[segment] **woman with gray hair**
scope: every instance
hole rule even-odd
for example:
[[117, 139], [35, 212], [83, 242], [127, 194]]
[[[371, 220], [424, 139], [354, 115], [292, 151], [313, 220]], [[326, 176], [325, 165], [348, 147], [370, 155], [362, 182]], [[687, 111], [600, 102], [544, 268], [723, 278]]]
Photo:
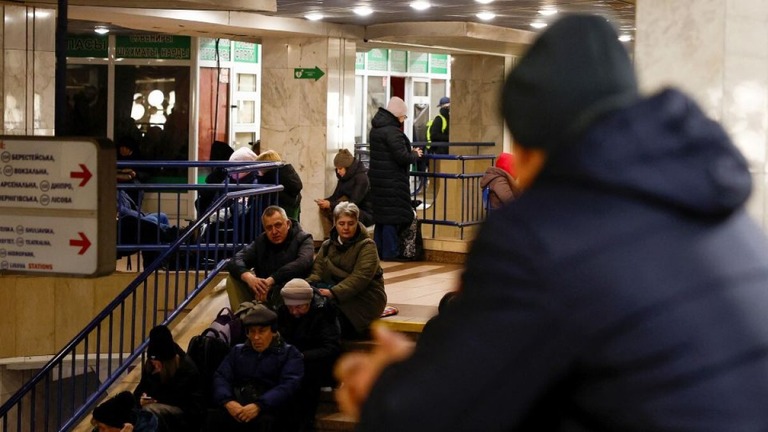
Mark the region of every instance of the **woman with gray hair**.
[[367, 337], [370, 324], [381, 315], [386, 305], [387, 298], [384, 287], [383, 273], [375, 243], [359, 220], [360, 210], [356, 204], [343, 200], [333, 210], [334, 225], [330, 233], [330, 238], [324, 241], [314, 262], [312, 272], [307, 281], [339, 308], [342, 338], [357, 339]]

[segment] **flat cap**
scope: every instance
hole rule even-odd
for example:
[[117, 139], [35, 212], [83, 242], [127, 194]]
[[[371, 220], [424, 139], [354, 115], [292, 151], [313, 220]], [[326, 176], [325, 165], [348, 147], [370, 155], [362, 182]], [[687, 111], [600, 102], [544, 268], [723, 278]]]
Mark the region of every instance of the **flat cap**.
[[262, 304], [257, 304], [243, 317], [242, 322], [245, 327], [252, 326], [270, 326], [276, 322], [277, 318], [277, 314], [264, 305]]

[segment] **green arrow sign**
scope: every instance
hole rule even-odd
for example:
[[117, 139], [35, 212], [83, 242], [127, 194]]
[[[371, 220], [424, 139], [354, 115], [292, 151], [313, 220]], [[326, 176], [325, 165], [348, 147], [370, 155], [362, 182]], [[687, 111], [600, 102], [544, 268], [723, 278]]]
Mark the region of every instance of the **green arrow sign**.
[[313, 79], [316, 81], [324, 76], [324, 72], [316, 66], [317, 67], [311, 68], [294, 68], [294, 79]]

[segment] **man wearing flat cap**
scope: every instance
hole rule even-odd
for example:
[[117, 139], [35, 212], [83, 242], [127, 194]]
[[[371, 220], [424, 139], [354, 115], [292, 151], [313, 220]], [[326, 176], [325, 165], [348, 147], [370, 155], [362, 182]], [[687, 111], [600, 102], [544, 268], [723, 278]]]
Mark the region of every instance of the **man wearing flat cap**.
[[225, 430], [230, 431], [289, 432], [297, 429], [295, 420], [289, 417], [296, 394], [300, 385], [304, 370], [301, 354], [297, 348], [287, 343], [277, 331], [277, 314], [262, 304], [257, 304], [243, 317], [242, 322], [246, 330], [247, 341], [234, 347], [224, 359], [214, 375], [213, 386], [213, 399], [220, 408], [209, 412], [207, 429], [211, 432]]
[[347, 149], [340, 149], [333, 160], [337, 179], [337, 184], [332, 194], [328, 198], [314, 200], [320, 209], [325, 236], [327, 238], [333, 225], [333, 210], [339, 202], [346, 201], [355, 203], [360, 210], [359, 221], [367, 227], [373, 225], [373, 208], [369, 198], [370, 184], [368, 176], [368, 168]]
[[336, 309], [327, 298], [316, 293], [304, 279], [293, 279], [284, 286], [281, 292], [284, 304], [278, 310], [278, 324], [279, 332], [287, 342], [299, 349], [303, 356], [305, 372], [297, 401], [297, 416], [308, 429], [312, 427], [319, 401], [320, 387], [332, 385], [332, 368], [340, 352], [340, 342], [341, 332]]

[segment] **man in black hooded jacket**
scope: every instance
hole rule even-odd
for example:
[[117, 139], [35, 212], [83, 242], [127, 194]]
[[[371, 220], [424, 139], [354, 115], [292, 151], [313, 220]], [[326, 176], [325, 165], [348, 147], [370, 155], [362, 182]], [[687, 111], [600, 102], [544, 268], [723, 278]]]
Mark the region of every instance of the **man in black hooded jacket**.
[[350, 413], [362, 406], [359, 431], [759, 431], [768, 426], [768, 257], [766, 237], [743, 210], [752, 186], [747, 163], [718, 124], [706, 117], [694, 101], [671, 88], [646, 98], [639, 95], [631, 62], [609, 22], [598, 16], [572, 15], [559, 20], [544, 31], [508, 77], [503, 92], [504, 116], [516, 141], [519, 180], [527, 189], [518, 200], [490, 215], [473, 243], [462, 279], [462, 290], [421, 336], [413, 352], [391, 334], [380, 334], [380, 346], [372, 354], [348, 357], [340, 363], [340, 402]]

